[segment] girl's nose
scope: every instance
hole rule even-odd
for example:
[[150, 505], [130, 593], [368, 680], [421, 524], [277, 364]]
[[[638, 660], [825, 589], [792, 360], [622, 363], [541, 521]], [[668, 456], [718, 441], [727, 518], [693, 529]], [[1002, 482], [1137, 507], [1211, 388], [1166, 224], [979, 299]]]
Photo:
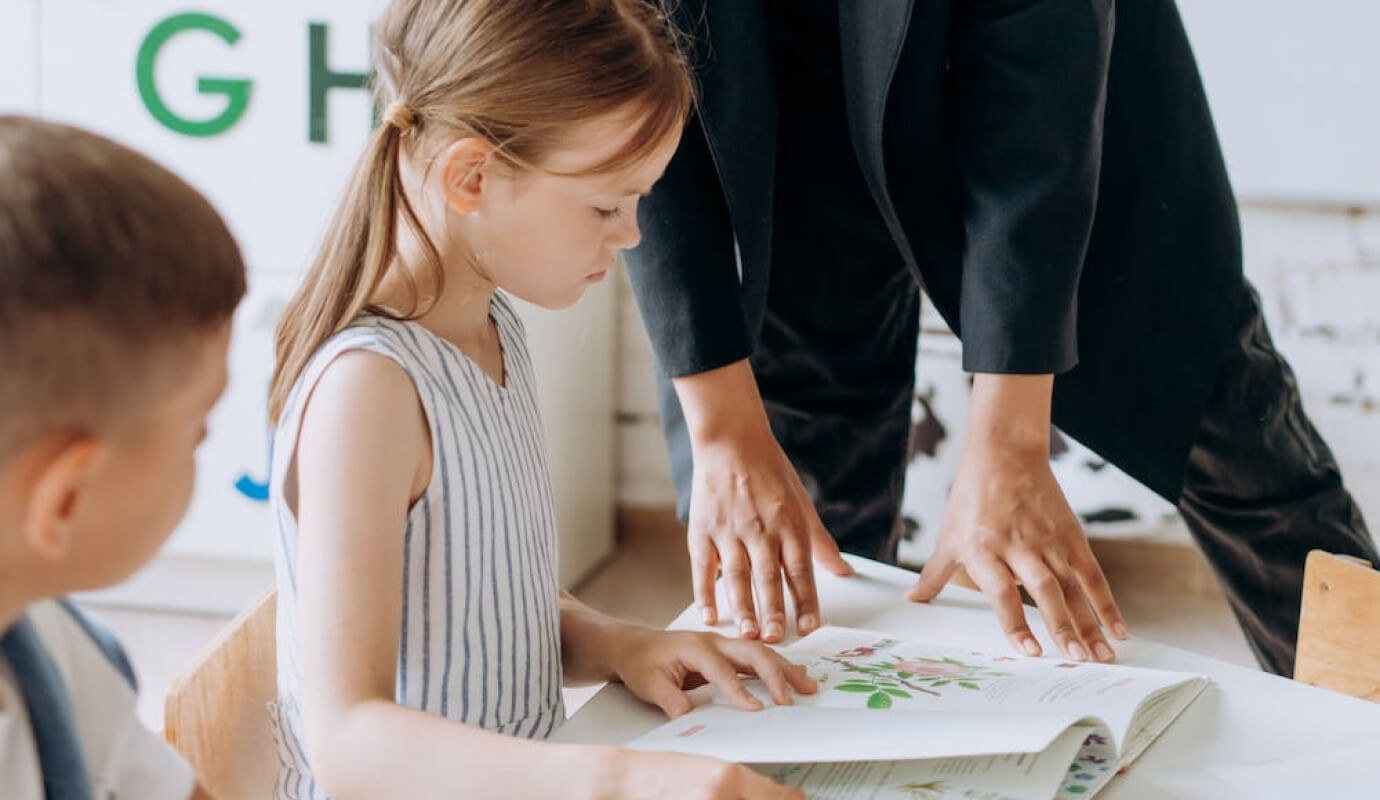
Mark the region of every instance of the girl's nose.
[[640, 243], [641, 237], [640, 229], [637, 220], [635, 207], [620, 217], [619, 222], [610, 235], [610, 243], [614, 249], [621, 250], [632, 249]]

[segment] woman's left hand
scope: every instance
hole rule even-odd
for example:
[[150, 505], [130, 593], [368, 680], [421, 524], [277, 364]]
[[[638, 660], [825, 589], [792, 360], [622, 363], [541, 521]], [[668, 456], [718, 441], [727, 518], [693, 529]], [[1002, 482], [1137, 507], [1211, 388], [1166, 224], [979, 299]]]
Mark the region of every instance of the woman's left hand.
[[760, 710], [764, 706], [745, 686], [740, 675], [759, 677], [776, 705], [792, 705], [794, 692], [812, 694], [818, 686], [806, 673], [805, 667], [794, 664], [769, 647], [757, 641], [727, 638], [717, 634], [686, 631], [662, 631], [625, 624], [611, 643], [610, 664], [616, 677], [636, 696], [659, 707], [673, 719], [694, 708], [686, 691], [710, 683], [734, 705], [745, 710]]

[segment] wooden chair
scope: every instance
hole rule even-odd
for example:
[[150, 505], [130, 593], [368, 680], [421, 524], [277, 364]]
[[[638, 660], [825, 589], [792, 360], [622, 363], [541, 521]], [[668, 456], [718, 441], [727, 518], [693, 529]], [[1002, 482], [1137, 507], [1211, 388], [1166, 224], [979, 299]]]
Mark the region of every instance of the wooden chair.
[[189, 761], [203, 786], [218, 800], [263, 800], [272, 796], [278, 763], [267, 704], [276, 698], [276, 591], [270, 591], [244, 611], [214, 640], [199, 660], [174, 680], [165, 703], [164, 737]]
[[1373, 570], [1367, 562], [1314, 550], [1307, 558], [1298, 645], [1294, 676], [1295, 680], [1375, 702], [1380, 702], [1380, 572]]

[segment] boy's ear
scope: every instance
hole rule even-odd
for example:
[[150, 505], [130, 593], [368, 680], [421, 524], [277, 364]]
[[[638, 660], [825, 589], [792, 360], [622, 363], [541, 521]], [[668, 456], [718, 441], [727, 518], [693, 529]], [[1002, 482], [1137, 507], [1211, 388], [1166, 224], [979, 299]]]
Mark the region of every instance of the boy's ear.
[[478, 210], [484, 187], [485, 170], [493, 165], [494, 148], [488, 143], [478, 138], [468, 137], [455, 141], [442, 152], [440, 176], [446, 204], [457, 213], [468, 214]]
[[75, 516], [82, 494], [89, 484], [101, 446], [96, 439], [88, 435], [77, 435], [58, 445], [40, 465], [38, 475], [34, 482], [23, 523], [23, 537], [35, 554], [48, 561], [61, 560], [70, 552]]

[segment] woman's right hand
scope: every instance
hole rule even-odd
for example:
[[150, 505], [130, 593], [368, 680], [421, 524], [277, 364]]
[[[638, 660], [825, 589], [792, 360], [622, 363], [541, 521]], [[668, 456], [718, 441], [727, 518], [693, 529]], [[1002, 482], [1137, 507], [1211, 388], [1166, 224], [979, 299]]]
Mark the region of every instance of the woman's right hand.
[[[706, 625], [718, 622], [715, 582], [721, 568], [740, 636], [777, 643], [785, 636], [786, 611], [782, 578], [793, 597], [798, 634], [805, 635], [820, 625], [820, 609], [813, 571], [814, 559], [837, 576], [853, 572], [819, 518], [799, 476], [773, 436], [749, 363], [745, 360], [718, 369], [673, 380], [691, 439], [694, 472], [692, 481], [688, 536], [695, 599]], [[754, 586], [761, 608], [754, 603]]]
[[802, 636], [819, 627], [821, 615], [813, 571], [815, 558], [833, 573], [844, 575], [852, 572], [823, 525], [794, 468], [768, 430], [745, 432], [728, 439], [695, 442], [688, 538], [695, 598], [706, 624], [716, 624], [719, 616], [714, 585], [721, 569], [738, 635], [776, 643], [784, 637], [787, 619], [783, 583], [794, 601], [796, 629]]
[[744, 766], [705, 757], [673, 753], [636, 751], [613, 749], [608, 752], [611, 773], [608, 780], [600, 780], [602, 790], [595, 796], [602, 800], [624, 800], [628, 798], [654, 798], [658, 800], [804, 800], [805, 796], [801, 790], [784, 786]]

